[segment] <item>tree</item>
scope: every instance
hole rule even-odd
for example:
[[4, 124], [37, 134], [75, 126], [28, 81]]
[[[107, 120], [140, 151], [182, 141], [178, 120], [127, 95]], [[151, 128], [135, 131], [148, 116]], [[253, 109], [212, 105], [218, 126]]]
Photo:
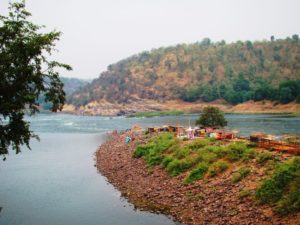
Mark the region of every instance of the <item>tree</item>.
[[5, 158], [5, 154], [8, 154], [8, 149], [10, 145], [18, 154], [20, 151], [20, 146], [24, 144], [29, 148], [29, 142], [31, 138], [39, 138], [30, 129], [29, 123], [24, 120], [25, 113], [32, 115], [39, 112], [38, 103], [38, 98], [42, 93], [45, 97], [45, 101], [52, 103], [51, 111], [55, 112], [62, 109], [65, 99], [65, 94], [63, 90], [63, 84], [59, 78], [59, 74], [56, 68], [64, 68], [71, 71], [71, 66], [54, 61], [49, 61], [46, 56], [50, 55], [53, 51], [55, 46], [55, 41], [59, 40], [61, 33], [55, 31], [43, 34], [39, 31], [42, 27], [34, 24], [27, 19], [32, 15], [25, 9], [25, 1], [18, 3], [11, 3], [9, 7], [9, 16], [0, 16], [0, 114], [0, 154]]
[[211, 42], [210, 38], [203, 38], [201, 42], [201, 45], [204, 46], [210, 46]]
[[271, 42], [274, 42], [275, 40], [275, 38], [273, 34], [270, 38]]
[[224, 114], [216, 107], [208, 106], [203, 109], [203, 113], [200, 117], [196, 122], [196, 125], [201, 125], [207, 127], [223, 127], [227, 125], [227, 122], [225, 118], [224, 119]]
[[291, 36], [293, 37], [292, 38], [293, 42], [298, 43], [299, 41], [299, 35], [295, 34]]

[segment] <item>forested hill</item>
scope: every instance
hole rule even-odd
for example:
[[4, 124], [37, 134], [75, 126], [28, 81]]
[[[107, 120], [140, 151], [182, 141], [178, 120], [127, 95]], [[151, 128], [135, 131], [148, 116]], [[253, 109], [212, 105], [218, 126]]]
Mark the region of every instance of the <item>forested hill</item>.
[[159, 101], [178, 99], [191, 102], [198, 101], [210, 102], [219, 99], [223, 99], [232, 104], [237, 104], [252, 99], [256, 101], [266, 99], [286, 103], [300, 99], [300, 43], [298, 34], [291, 37], [275, 40], [273, 35], [269, 41], [259, 41], [253, 42], [249, 41], [226, 44], [225, 41], [213, 43], [208, 38], [193, 44], [182, 44], [143, 52], [108, 66], [107, 71], [103, 72], [100, 77], [72, 95], [68, 99], [69, 103], [77, 106], [84, 105], [92, 101], [105, 100], [112, 103], [131, 103], [140, 99], [151, 99]]

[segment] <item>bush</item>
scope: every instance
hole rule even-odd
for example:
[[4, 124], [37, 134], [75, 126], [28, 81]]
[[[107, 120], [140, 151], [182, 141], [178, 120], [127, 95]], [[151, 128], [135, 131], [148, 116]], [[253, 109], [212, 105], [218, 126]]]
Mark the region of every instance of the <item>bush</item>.
[[153, 143], [149, 143], [144, 145], [139, 145], [134, 152], [133, 155], [134, 158], [139, 158], [145, 155], [147, 155], [150, 150], [150, 149], [154, 148], [154, 144]]
[[256, 192], [256, 197], [259, 202], [264, 203], [268, 203], [275, 204], [274, 211], [282, 215], [287, 214], [291, 212], [298, 212], [300, 209], [300, 157], [295, 157], [294, 159], [285, 163], [280, 164], [275, 170], [273, 174], [270, 179], [264, 180], [263, 182]]
[[200, 149], [210, 144], [211, 142], [209, 138], [204, 138], [206, 139], [197, 139], [195, 140], [190, 144], [188, 146], [189, 149], [194, 150]]
[[169, 155], [170, 156], [166, 156], [163, 160], [162, 163], [163, 167], [165, 167], [166, 168], [170, 162], [172, 162], [175, 158], [173, 156]]
[[300, 211], [300, 182], [298, 181], [297, 180], [298, 185], [296, 185], [293, 191], [292, 191], [283, 198], [282, 199], [278, 201], [275, 207], [275, 212], [276, 212], [281, 215], [285, 215], [291, 212], [295, 212]]
[[146, 144], [137, 146], [137, 147], [133, 154], [133, 157], [136, 158], [144, 157], [146, 162], [149, 166], [157, 165], [161, 163], [163, 159], [163, 153], [172, 146], [177, 144], [177, 142], [173, 135], [169, 133], [164, 133], [153, 138]]
[[216, 146], [208, 146], [204, 148], [206, 149], [205, 150], [209, 151], [217, 155], [218, 158], [225, 156], [226, 152], [226, 151], [224, 147]]
[[242, 160], [245, 162], [247, 162], [251, 159], [254, 159], [256, 157], [257, 153], [254, 149], [250, 148], [249, 148], [245, 149], [245, 150], [243, 154]]
[[179, 159], [182, 159], [190, 155], [191, 151], [190, 149], [186, 147], [185, 148], [181, 148], [180, 147], [176, 148], [176, 149], [173, 154], [173, 156]]
[[187, 183], [191, 183], [195, 181], [203, 178], [205, 174], [208, 170], [209, 167], [207, 163], [205, 162], [200, 162], [196, 167], [195, 169], [191, 171], [187, 177], [185, 178], [184, 182]]
[[239, 172], [234, 173], [232, 176], [232, 182], [235, 183], [239, 182], [240, 181], [250, 174], [251, 172], [252, 171], [248, 168], [242, 167], [244, 168], [241, 168], [237, 171]]
[[282, 196], [282, 194], [283, 190], [279, 188], [275, 180], [271, 179], [269, 180], [265, 180], [261, 186], [257, 191], [256, 194], [256, 198], [262, 203], [273, 203], [279, 200]]
[[194, 162], [193, 160], [187, 159], [183, 159], [179, 160], [175, 158], [175, 159], [168, 163], [167, 167], [167, 170], [171, 176], [176, 176], [185, 171], [193, 166]]
[[162, 160], [162, 156], [161, 152], [154, 148], [151, 149], [147, 152], [149, 153], [144, 156], [145, 158], [146, 163], [150, 166], [156, 165], [160, 164]]
[[237, 161], [241, 159], [243, 157], [244, 153], [247, 148], [247, 145], [245, 143], [241, 142], [236, 142], [238, 143], [233, 143], [228, 145], [227, 148], [227, 154], [229, 159], [233, 161]]
[[198, 152], [198, 159], [199, 161], [203, 161], [209, 164], [214, 162], [214, 160], [215, 162], [217, 158], [217, 154], [216, 154], [205, 149], [206, 150], [202, 150]]
[[180, 167], [180, 161], [178, 159], [174, 159], [174, 160], [170, 162], [167, 166], [167, 170], [171, 176], [175, 176], [181, 173], [182, 171]]
[[273, 154], [270, 152], [264, 152], [259, 154], [258, 154], [256, 158], [258, 163], [261, 164], [263, 164], [267, 161], [271, 159], [272, 159]]
[[216, 176], [218, 174], [228, 169], [228, 167], [229, 167], [227, 162], [223, 160], [220, 160], [214, 163], [209, 167], [208, 174], [211, 177]]

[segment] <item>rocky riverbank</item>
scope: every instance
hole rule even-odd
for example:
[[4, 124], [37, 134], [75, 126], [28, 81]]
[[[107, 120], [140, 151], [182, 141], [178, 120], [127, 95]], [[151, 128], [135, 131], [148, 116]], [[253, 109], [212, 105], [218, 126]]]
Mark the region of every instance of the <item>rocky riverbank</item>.
[[143, 159], [133, 159], [132, 155], [137, 143], [144, 143], [146, 139], [141, 135], [134, 136], [134, 141], [128, 144], [123, 143], [127, 134], [117, 134], [112, 136], [101, 146], [97, 152], [97, 166], [99, 170], [113, 185], [117, 187], [126, 198], [136, 206], [141, 209], [166, 213], [172, 216], [183, 223], [192, 225], [205, 224], [300, 224], [300, 214], [292, 214], [286, 217], [280, 217], [273, 213], [272, 209], [267, 205], [258, 205], [251, 196], [242, 191], [246, 189], [248, 193], [253, 193], [259, 182], [263, 176], [263, 169], [255, 164], [251, 164], [252, 173], [244, 180], [238, 183], [231, 182], [231, 176], [237, 167], [233, 167], [222, 174], [214, 178], [206, 180], [200, 180], [188, 185], [183, 184], [183, 180], [184, 174], [174, 177], [172, 177], [160, 167], [156, 166], [152, 168], [147, 167]]

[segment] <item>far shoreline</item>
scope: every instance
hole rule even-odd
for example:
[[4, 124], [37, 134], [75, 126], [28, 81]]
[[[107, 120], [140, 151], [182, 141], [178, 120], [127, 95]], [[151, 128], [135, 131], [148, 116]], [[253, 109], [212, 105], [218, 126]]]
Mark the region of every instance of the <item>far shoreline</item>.
[[218, 101], [208, 103], [204, 102], [186, 102], [175, 100], [160, 102], [153, 100], [141, 100], [127, 104], [108, 103], [107, 101], [93, 102], [81, 107], [77, 108], [73, 105], [65, 105], [62, 112], [70, 114], [98, 116], [107, 116], [111, 117], [118, 116], [126, 116], [135, 115], [143, 117], [144, 114], [145, 117], [153, 115], [156, 116], [162, 116], [201, 113], [204, 107], [209, 106], [217, 107], [226, 114], [288, 114], [296, 116], [300, 116], [300, 103], [293, 102], [286, 104], [278, 104], [269, 100], [254, 102], [256, 101], [249, 101], [235, 105], [231, 105], [221, 100], [216, 100]]

